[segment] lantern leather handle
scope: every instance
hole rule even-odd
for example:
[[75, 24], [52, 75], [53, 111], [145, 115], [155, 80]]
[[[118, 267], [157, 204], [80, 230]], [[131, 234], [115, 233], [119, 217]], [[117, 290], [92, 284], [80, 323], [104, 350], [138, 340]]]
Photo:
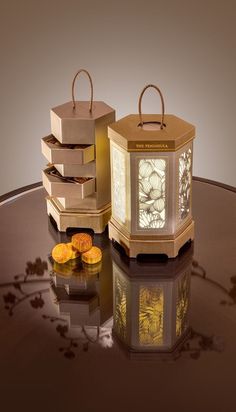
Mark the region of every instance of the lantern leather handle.
[[93, 86], [92, 79], [88, 71], [84, 69], [80, 69], [75, 75], [72, 84], [72, 96], [73, 106], [73, 110], [75, 110], [76, 105], [74, 93], [74, 88], [76, 79], [82, 72], [86, 74], [88, 77], [90, 83], [91, 93], [90, 102], [89, 111], [92, 112], [93, 100]]
[[140, 126], [143, 127], [143, 122], [144, 124], [142, 117], [142, 112], [141, 108], [142, 98], [145, 91], [149, 88], [153, 88], [159, 93], [161, 101], [162, 109], [161, 125], [160, 128], [163, 129], [164, 123], [164, 110], [165, 112], [164, 99], [162, 93], [159, 88], [155, 85], [151, 84], [147, 84], [143, 89], [140, 95], [139, 100], [138, 106], [140, 121]]

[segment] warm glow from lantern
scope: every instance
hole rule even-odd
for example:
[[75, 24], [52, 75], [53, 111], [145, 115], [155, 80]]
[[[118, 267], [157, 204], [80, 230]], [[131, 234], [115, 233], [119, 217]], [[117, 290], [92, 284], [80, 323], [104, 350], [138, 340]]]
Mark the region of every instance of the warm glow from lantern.
[[163, 329], [164, 307], [164, 301], [163, 290], [159, 287], [145, 287], [141, 286], [139, 293], [139, 341], [141, 345], [155, 345], [155, 346], [163, 344]]
[[133, 259], [130, 261], [121, 254], [112, 246], [111, 254], [112, 256], [113, 280], [113, 314], [114, 318], [113, 331], [119, 340], [135, 351], [167, 351], [174, 347], [177, 342], [181, 341], [188, 332], [189, 312], [189, 307], [192, 261], [193, 248], [189, 247], [183, 254], [175, 259], [155, 264], [147, 260], [144, 262]]
[[178, 282], [177, 293], [176, 314], [176, 336], [177, 338], [181, 336], [186, 329], [187, 327], [187, 317], [189, 306], [190, 283], [189, 273], [186, 273]]
[[166, 161], [163, 159], [150, 159], [147, 158], [139, 160], [139, 228], [149, 229], [152, 228], [163, 228], [165, 224], [166, 218], [165, 193], [166, 173]]
[[127, 338], [127, 322], [126, 318], [127, 312], [127, 288], [126, 281], [116, 272], [117, 274], [115, 278], [115, 286], [114, 307], [114, 326], [120, 338], [124, 340]]
[[182, 220], [186, 218], [190, 211], [190, 205], [191, 185], [191, 180], [192, 178], [191, 173], [192, 159], [191, 154], [192, 156], [192, 151], [190, 147], [187, 151], [183, 152], [179, 158], [179, 219]]
[[112, 210], [113, 214], [121, 223], [125, 224], [126, 220], [126, 170], [125, 153], [115, 146], [113, 145], [111, 150], [112, 154], [112, 177], [113, 181], [112, 190]]

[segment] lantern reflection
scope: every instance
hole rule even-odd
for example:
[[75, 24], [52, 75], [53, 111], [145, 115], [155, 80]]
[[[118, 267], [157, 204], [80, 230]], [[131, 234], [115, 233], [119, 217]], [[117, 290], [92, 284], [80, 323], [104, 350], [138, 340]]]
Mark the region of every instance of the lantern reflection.
[[181, 342], [188, 333], [190, 296], [190, 282], [192, 263], [193, 246], [190, 246], [186, 251], [175, 259], [162, 262], [153, 262], [147, 261], [142, 263], [136, 260], [129, 260], [112, 247], [113, 273], [113, 331], [118, 340], [128, 347], [131, 351], [158, 352], [172, 351], [180, 341]]

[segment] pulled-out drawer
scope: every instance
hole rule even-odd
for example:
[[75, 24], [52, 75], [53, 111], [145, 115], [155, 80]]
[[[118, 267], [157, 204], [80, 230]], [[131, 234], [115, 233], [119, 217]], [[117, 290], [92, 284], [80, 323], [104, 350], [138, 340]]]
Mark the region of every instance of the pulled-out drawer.
[[52, 134], [41, 139], [42, 151], [43, 154], [50, 163], [61, 164], [80, 165], [84, 165], [94, 160], [95, 154], [94, 145], [69, 145], [61, 144]]
[[66, 178], [62, 177], [59, 173], [54, 167], [51, 167], [46, 169], [42, 172], [43, 184], [46, 190], [50, 196], [61, 197], [70, 197], [79, 199], [83, 199], [87, 196], [92, 195], [95, 191], [95, 178], [86, 177]]

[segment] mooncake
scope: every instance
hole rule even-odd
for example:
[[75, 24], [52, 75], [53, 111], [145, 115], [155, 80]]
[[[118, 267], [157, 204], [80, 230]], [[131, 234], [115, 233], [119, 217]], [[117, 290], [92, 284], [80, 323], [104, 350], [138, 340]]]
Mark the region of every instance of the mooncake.
[[92, 246], [92, 238], [89, 234], [85, 233], [77, 233], [72, 236], [71, 241], [73, 246], [78, 252], [82, 253], [88, 251]]
[[52, 256], [55, 262], [56, 261], [58, 263], [64, 263], [71, 259], [72, 255], [72, 250], [67, 244], [63, 243], [59, 243], [53, 248], [52, 252]]
[[82, 261], [88, 264], [95, 264], [101, 261], [102, 257], [102, 253], [101, 249], [95, 246], [92, 246], [92, 248], [86, 252], [82, 254]]
[[76, 259], [79, 255], [79, 253], [77, 249], [73, 246], [72, 242], [68, 242], [70, 243], [67, 243], [67, 247], [71, 250], [71, 258], [69, 259]]

